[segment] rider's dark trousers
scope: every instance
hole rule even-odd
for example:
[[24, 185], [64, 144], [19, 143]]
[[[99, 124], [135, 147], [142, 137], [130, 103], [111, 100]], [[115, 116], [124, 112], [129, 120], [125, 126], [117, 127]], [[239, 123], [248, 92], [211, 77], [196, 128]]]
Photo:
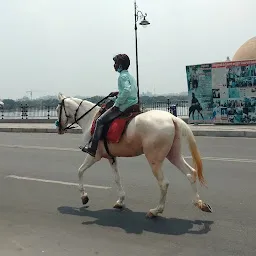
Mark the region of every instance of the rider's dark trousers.
[[95, 152], [96, 152], [98, 145], [99, 140], [100, 140], [104, 125], [110, 122], [122, 114], [122, 113], [118, 108], [112, 107], [109, 109], [100, 116], [96, 121], [95, 130], [92, 139], [91, 149]]

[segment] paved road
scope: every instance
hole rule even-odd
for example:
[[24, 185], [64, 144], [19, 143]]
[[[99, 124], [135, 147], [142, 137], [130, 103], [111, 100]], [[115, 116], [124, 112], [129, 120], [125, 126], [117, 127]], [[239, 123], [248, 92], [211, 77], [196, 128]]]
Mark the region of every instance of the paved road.
[[[8, 256], [15, 255], [86, 255], [123, 256], [130, 255], [166, 255], [202, 256], [209, 255], [227, 256], [256, 255], [256, 208], [255, 204], [256, 192], [256, 140], [239, 138], [215, 138], [197, 137], [198, 143], [204, 159], [205, 176], [210, 189], [200, 189], [201, 197], [213, 207], [214, 212], [210, 214], [204, 213], [193, 207], [191, 203], [191, 189], [185, 177], [166, 161], [164, 171], [170, 182], [167, 205], [163, 216], [155, 220], [145, 220], [145, 213], [157, 203], [159, 195], [158, 187], [144, 157], [120, 160], [120, 170], [127, 195], [126, 204], [128, 208], [121, 213], [111, 208], [117, 198], [116, 189], [110, 167], [104, 160], [91, 168], [85, 175], [85, 183], [99, 187], [88, 187], [90, 200], [87, 208], [81, 208], [80, 197], [77, 187], [70, 185], [77, 182], [77, 169], [85, 156], [78, 149], [80, 142], [80, 135], [30, 134], [0, 133], [0, 160], [1, 164], [0, 183], [0, 255]], [[66, 182], [71, 182], [66, 184], [58, 184], [29, 180], [23, 180], [7, 177], [8, 175]], [[187, 148], [184, 155], [189, 156]]]

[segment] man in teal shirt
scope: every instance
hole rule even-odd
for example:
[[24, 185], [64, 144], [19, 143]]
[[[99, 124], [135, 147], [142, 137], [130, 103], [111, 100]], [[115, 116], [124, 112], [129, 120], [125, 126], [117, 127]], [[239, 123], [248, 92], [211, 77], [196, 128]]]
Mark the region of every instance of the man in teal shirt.
[[137, 85], [135, 80], [133, 76], [127, 71], [130, 65], [130, 61], [129, 57], [125, 54], [118, 54], [113, 58], [114, 62], [114, 67], [115, 71], [119, 72], [120, 74], [118, 78], [118, 92], [112, 92], [111, 95], [113, 97], [118, 95], [113, 106], [105, 112], [97, 119], [95, 127], [95, 131], [93, 135], [92, 140], [91, 147], [82, 147], [82, 151], [87, 153], [94, 157], [96, 153], [98, 145], [99, 140], [100, 140], [104, 125], [110, 122], [122, 114], [125, 110], [134, 105], [138, 103], [137, 89]]

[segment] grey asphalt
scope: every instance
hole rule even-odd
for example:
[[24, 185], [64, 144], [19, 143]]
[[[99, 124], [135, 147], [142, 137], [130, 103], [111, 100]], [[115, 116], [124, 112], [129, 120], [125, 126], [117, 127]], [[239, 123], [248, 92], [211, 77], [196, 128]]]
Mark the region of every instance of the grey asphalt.
[[[197, 256], [210, 255], [227, 256], [256, 255], [256, 191], [255, 187], [256, 177], [256, 139], [242, 138], [222, 138], [196, 137], [203, 158], [205, 176], [207, 180], [209, 189], [199, 187], [201, 198], [211, 205], [214, 211], [210, 214], [199, 211], [191, 203], [192, 195], [190, 186], [184, 175], [166, 161], [164, 165], [164, 172], [170, 183], [165, 211], [161, 217], [151, 220], [145, 218], [146, 212], [157, 204], [159, 196], [158, 186], [143, 156], [129, 159], [119, 159], [119, 167], [126, 193], [126, 209], [120, 212], [111, 208], [118, 197], [111, 170], [107, 162], [103, 160], [92, 167], [85, 174], [85, 183], [93, 185], [111, 187], [111, 189], [87, 188], [90, 200], [87, 207], [82, 207], [77, 187], [64, 185], [6, 178], [7, 174], [67, 182], [77, 182], [77, 169], [85, 156], [77, 149], [81, 142], [81, 135], [67, 134], [60, 136], [56, 134], [30, 134], [0, 133], [0, 255], [6, 256], [15, 255], [87, 255], [119, 256], [124, 255], [174, 255]], [[189, 157], [188, 150], [184, 148], [184, 155]], [[211, 159], [206, 157], [216, 157]]]

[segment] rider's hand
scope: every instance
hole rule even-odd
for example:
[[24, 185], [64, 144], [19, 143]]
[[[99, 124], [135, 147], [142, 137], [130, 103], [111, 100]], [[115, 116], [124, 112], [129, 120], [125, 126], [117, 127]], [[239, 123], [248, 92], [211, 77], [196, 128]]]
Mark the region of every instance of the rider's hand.
[[112, 92], [108, 95], [111, 97], [114, 97], [118, 95], [120, 93], [118, 92]]
[[119, 108], [115, 106], [114, 105], [111, 109], [114, 111], [117, 111], [115, 110], [119, 111]]

